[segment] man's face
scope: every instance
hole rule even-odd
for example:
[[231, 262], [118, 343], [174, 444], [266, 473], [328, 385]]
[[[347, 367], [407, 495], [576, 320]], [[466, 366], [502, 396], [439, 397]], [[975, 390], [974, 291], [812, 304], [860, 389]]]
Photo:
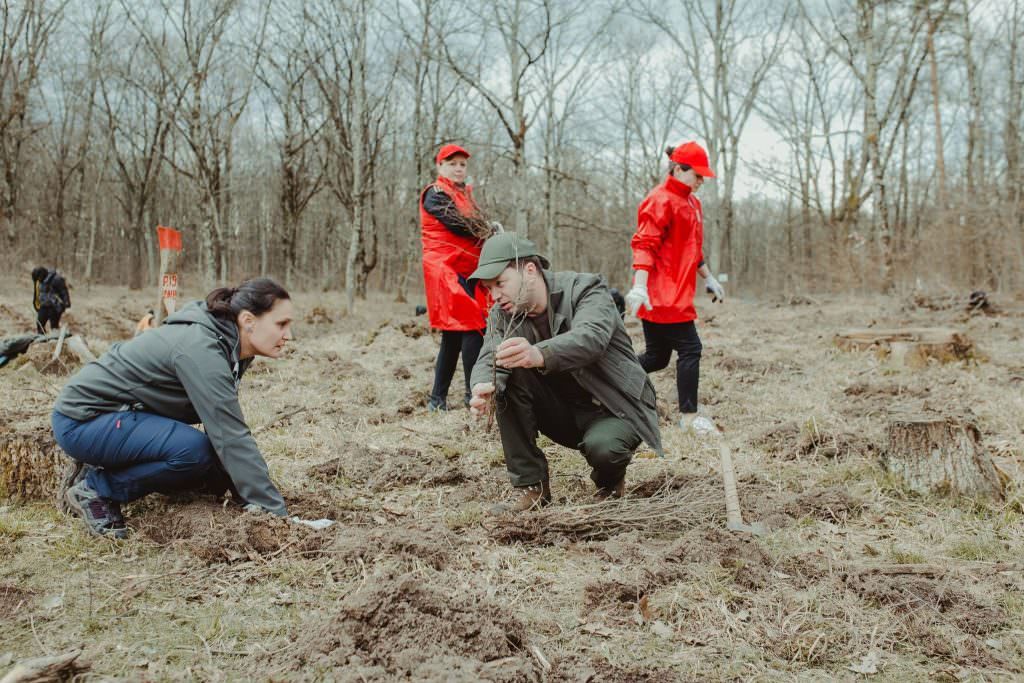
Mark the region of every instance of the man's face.
[[456, 154], [443, 160], [437, 164], [438, 175], [456, 183], [461, 183], [465, 182], [467, 175], [468, 160], [466, 156], [460, 154]]
[[532, 295], [536, 287], [536, 280], [539, 276], [533, 263], [526, 263], [521, 270], [513, 266], [508, 266], [496, 279], [480, 280], [480, 284], [487, 289], [495, 303], [510, 315], [521, 312], [529, 312], [533, 307]]

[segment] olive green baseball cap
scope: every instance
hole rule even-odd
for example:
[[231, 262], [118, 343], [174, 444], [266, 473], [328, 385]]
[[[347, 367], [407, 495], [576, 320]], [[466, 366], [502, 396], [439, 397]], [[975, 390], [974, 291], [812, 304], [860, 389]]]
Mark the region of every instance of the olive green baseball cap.
[[479, 280], [486, 280], [495, 279], [513, 262], [520, 258], [534, 256], [538, 258], [543, 268], [550, 268], [550, 263], [544, 256], [540, 255], [535, 244], [531, 241], [514, 233], [509, 232], [497, 234], [487, 239], [483, 246], [477, 268], [467, 280], [472, 284]]

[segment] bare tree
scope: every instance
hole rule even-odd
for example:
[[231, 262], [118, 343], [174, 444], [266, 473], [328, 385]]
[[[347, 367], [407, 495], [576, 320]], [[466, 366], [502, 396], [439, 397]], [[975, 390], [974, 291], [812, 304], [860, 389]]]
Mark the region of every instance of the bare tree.
[[48, 2], [44, 0], [24, 0], [13, 4], [7, 1], [0, 3], [0, 166], [2, 166], [3, 190], [0, 196], [0, 219], [5, 223], [9, 246], [14, 247], [18, 232], [19, 196], [22, 182], [21, 171], [23, 149], [27, 141], [41, 130], [43, 124], [34, 117], [29, 105], [31, 93], [37, 87], [41, 69], [55, 29], [61, 20], [67, 2]]
[[[786, 43], [791, 14], [788, 3], [758, 3], [735, 0], [716, 0], [712, 3], [695, 0], [679, 0], [673, 5], [679, 9], [678, 13], [667, 12], [664, 3], [645, 0], [639, 5], [642, 17], [661, 29], [678, 50], [697, 85], [696, 111], [701, 131], [708, 143], [710, 160], [720, 180], [714, 184], [715, 200], [709, 213], [715, 226], [710, 235], [710, 263], [727, 271], [732, 269], [731, 240], [735, 222], [733, 206], [741, 138], [748, 122], [766, 75], [777, 61]], [[666, 18], [677, 14], [683, 17], [681, 26]], [[710, 70], [705, 67], [705, 55], [711, 55]]]

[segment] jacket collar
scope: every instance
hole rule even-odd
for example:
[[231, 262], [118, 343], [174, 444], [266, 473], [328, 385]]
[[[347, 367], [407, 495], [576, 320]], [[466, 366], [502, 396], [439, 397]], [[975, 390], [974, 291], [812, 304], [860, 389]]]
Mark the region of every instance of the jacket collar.
[[447, 178], [439, 176], [434, 184], [439, 186], [443, 189], [450, 192], [452, 191], [465, 193], [469, 187], [466, 183], [456, 183]]
[[664, 185], [665, 189], [672, 193], [685, 198], [689, 196], [692, 192], [692, 188], [669, 174], [666, 178]]
[[548, 290], [548, 306], [547, 311], [548, 319], [552, 336], [557, 334], [565, 320], [567, 311], [563, 310], [563, 304], [565, 297], [564, 287], [556, 273], [548, 270], [542, 270], [541, 272]]

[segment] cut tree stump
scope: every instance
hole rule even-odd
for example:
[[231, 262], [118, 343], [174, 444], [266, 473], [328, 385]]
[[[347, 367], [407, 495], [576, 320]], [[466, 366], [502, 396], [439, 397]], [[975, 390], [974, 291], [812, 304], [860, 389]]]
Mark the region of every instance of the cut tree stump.
[[20, 500], [55, 500], [64, 471], [71, 461], [55, 443], [50, 425], [38, 424], [33, 426], [9, 427], [0, 427], [0, 497], [8, 497]]
[[79, 660], [82, 654], [81, 650], [74, 651], [55, 656], [49, 656], [26, 660], [17, 664], [1, 679], [0, 683], [54, 683], [75, 680], [79, 680], [79, 674], [86, 671], [90, 668], [90, 664]]
[[979, 430], [971, 422], [941, 415], [912, 414], [893, 419], [888, 428], [888, 449], [883, 455], [883, 465], [889, 473], [899, 478], [909, 490], [925, 495], [932, 494], [1002, 499], [1005, 476], [998, 469], [989, 454], [981, 447]]
[[947, 362], [969, 359], [975, 356], [974, 343], [963, 333], [951, 328], [903, 328], [901, 329], [852, 329], [839, 332], [834, 339], [835, 346], [845, 351], [856, 351], [873, 350], [879, 358], [889, 357], [895, 362], [914, 367], [922, 366], [930, 359]]

